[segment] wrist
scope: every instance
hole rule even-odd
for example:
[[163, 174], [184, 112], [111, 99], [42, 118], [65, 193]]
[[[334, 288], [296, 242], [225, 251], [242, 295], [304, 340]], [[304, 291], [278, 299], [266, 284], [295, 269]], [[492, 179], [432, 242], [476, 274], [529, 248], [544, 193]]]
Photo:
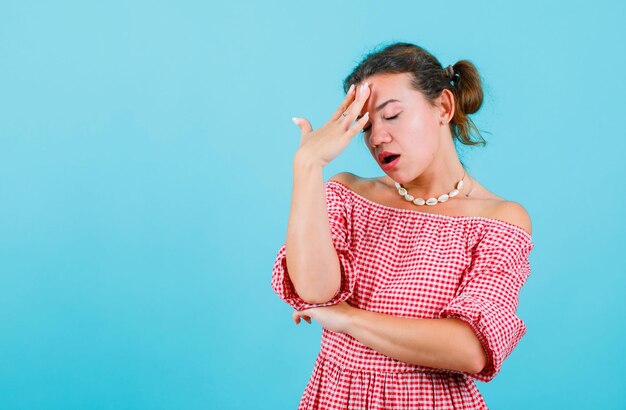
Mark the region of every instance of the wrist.
[[323, 168], [323, 164], [318, 160], [314, 158], [310, 155], [303, 151], [299, 150], [294, 156], [293, 164], [295, 168], [315, 169], [319, 169]]
[[362, 310], [354, 307], [350, 307], [346, 313], [344, 333], [352, 335], [354, 330], [357, 326], [363, 312]]

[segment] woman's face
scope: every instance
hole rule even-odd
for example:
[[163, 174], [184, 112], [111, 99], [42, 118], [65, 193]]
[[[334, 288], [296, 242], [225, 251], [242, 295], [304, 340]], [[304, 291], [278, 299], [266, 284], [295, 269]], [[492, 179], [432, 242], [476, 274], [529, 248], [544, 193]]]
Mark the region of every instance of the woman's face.
[[[408, 72], [401, 74], [376, 74], [364, 80], [368, 82], [371, 92], [360, 114], [369, 113], [370, 120], [363, 129], [363, 138], [372, 155], [382, 169], [394, 180], [401, 183], [413, 180], [427, 169], [438, 151], [440, 139], [440, 110], [430, 105], [421, 93], [411, 87], [411, 76]], [[385, 164], [378, 155], [387, 152], [401, 155], [390, 164]]]

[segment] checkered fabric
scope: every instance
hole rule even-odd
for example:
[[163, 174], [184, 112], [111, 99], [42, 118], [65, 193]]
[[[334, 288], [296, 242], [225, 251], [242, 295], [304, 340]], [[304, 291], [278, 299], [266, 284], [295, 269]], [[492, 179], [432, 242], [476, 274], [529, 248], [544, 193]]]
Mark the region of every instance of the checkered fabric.
[[401, 317], [420, 318], [460, 318], [473, 329], [488, 355], [488, 365], [479, 373], [473, 374], [452, 370], [431, 368], [402, 362], [371, 349], [349, 335], [322, 329], [321, 348], [297, 410], [333, 409], [488, 409], [473, 379], [488, 382], [498, 374], [505, 359], [513, 350], [527, 330], [524, 323], [516, 314], [520, 290], [530, 274], [529, 254], [534, 246], [530, 235], [520, 227], [497, 219], [469, 216], [450, 216], [384, 206], [359, 195], [341, 183], [332, 180], [325, 183], [326, 200], [332, 239], [340, 262], [342, 277], [342, 286], [330, 301], [319, 304], [307, 304], [297, 294], [288, 274], [286, 260], [286, 242], [279, 250], [273, 268], [271, 284], [275, 293], [296, 310], [332, 305], [344, 301], [357, 308]]

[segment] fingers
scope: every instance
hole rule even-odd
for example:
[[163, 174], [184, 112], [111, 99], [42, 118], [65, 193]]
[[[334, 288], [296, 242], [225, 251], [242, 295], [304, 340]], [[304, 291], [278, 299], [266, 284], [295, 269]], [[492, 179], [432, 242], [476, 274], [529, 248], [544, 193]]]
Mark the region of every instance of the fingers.
[[292, 314], [292, 317], [295, 323], [295, 324], [299, 324], [301, 319], [302, 318], [310, 324], [311, 324], [311, 319], [309, 316], [305, 315], [304, 315], [300, 312], [296, 310], [294, 310]]
[[366, 112], [362, 117], [351, 126], [345, 134], [348, 139], [351, 139], [363, 129], [368, 122], [369, 120], [369, 112]]
[[354, 84], [352, 84], [349, 89], [344, 99], [337, 110], [336, 111], [332, 116], [330, 119], [335, 120], [339, 119], [341, 115], [345, 112], [348, 107], [353, 100], [356, 88]]
[[303, 118], [295, 118], [295, 117], [291, 120], [300, 128], [301, 132], [301, 136], [303, 136], [307, 134], [312, 131], [312, 127], [310, 123], [307, 119]]
[[[310, 324], [311, 324], [311, 319], [307, 316], [302, 316], [303, 319]], [[299, 324], [301, 320], [300, 321], [301, 317], [299, 316], [294, 319], [295, 324]]]
[[369, 87], [369, 83], [365, 81], [365, 83], [358, 87], [354, 101], [346, 108], [347, 115], [343, 117], [344, 125], [351, 124], [354, 122], [361, 111], [365, 103], [369, 97], [371, 91]]

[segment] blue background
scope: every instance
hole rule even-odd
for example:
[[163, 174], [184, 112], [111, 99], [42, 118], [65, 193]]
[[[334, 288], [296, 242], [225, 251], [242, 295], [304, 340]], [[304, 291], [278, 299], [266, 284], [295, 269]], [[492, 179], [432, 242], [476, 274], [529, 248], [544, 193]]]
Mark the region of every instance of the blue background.
[[[249, 2], [213, 3], [197, 1], [1, 1], [0, 15], [0, 409], [189, 409], [296, 408], [319, 348], [320, 325], [293, 325], [290, 308], [270, 288], [271, 268], [286, 234], [292, 187], [292, 159], [301, 137], [290, 117], [307, 117], [315, 127], [324, 123], [342, 99], [341, 82], [364, 53], [383, 42], [411, 41], [431, 51], [446, 66], [464, 58], [475, 62], [484, 79], [485, 105], [473, 118], [489, 145], [460, 153], [473, 176], [494, 193], [523, 204], [532, 216], [535, 248], [531, 255], [532, 274], [522, 291], [518, 313], [529, 330], [494, 381], [477, 385], [491, 409], [617, 409], [626, 407], [625, 355], [626, 271], [623, 263], [625, 192], [623, 161], [626, 139], [624, 125], [625, 3], [620, 1], [560, 2], [528, 1], [505, 5], [498, 2]], [[369, 178], [383, 174], [358, 138], [324, 170], [325, 180], [343, 170]]]

